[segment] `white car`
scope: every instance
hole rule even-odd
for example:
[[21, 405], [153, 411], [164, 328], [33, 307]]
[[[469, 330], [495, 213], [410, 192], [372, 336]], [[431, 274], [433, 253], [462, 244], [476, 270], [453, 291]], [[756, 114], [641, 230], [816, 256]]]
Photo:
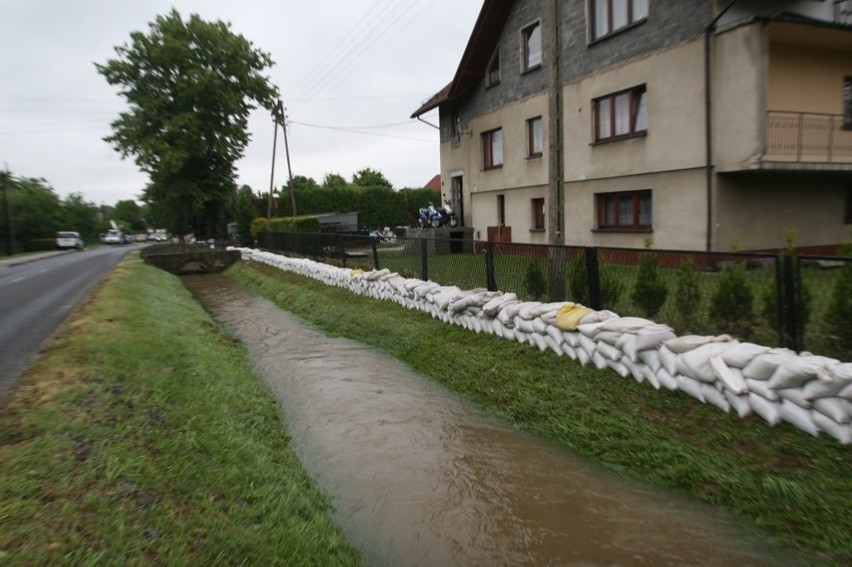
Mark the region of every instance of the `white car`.
[[124, 239], [123, 235], [118, 229], [109, 229], [103, 237], [102, 241], [106, 244], [124, 244]]
[[69, 231], [61, 231], [56, 233], [56, 240], [55, 245], [57, 249], [73, 249], [82, 250], [85, 246], [85, 242], [77, 232]]

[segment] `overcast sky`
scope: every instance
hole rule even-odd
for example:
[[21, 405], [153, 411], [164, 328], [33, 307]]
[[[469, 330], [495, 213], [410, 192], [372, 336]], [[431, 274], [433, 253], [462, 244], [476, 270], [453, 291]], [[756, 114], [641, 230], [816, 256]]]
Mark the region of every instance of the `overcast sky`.
[[[309, 176], [321, 183], [326, 173], [337, 173], [349, 180], [356, 171], [368, 167], [381, 171], [396, 188], [424, 186], [439, 170], [438, 131], [408, 116], [452, 79], [483, 2], [477, 0], [0, 0], [0, 165], [19, 177], [44, 178], [61, 198], [80, 192], [88, 202], [111, 205], [120, 200], [138, 198], [147, 181], [131, 160], [123, 160], [102, 138], [111, 133], [110, 124], [124, 107], [123, 100], [93, 66], [115, 57], [115, 47], [128, 42], [131, 31], [148, 31], [148, 24], [174, 7], [185, 18], [194, 13], [209, 21], [222, 20], [272, 57], [276, 64], [269, 72], [271, 81], [280, 88], [290, 123], [288, 135], [292, 174]], [[268, 191], [273, 150], [273, 124], [266, 111], [255, 111], [249, 124], [252, 140], [239, 166], [239, 184], [248, 184], [256, 191]], [[275, 187], [286, 184], [287, 166], [282, 135], [279, 129], [275, 168]], [[437, 110], [422, 117], [437, 125]]]

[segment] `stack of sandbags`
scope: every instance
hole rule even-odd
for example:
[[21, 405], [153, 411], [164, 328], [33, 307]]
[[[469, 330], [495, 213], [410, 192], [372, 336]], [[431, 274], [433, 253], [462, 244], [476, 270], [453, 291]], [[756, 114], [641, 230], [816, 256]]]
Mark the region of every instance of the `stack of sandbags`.
[[483, 332], [530, 345], [603, 369], [610, 368], [623, 377], [630, 376], [657, 389], [678, 390], [727, 412], [733, 410], [741, 417], [755, 413], [773, 426], [783, 420], [815, 436], [823, 432], [846, 444], [852, 443], [852, 364], [807, 353], [798, 354], [788, 349], [774, 348], [739, 341], [729, 336], [676, 336], [671, 327], [638, 317], [622, 317], [610, 311], [595, 311], [580, 304], [568, 302], [547, 303], [520, 300], [515, 294], [482, 289], [464, 290], [414, 278], [405, 278], [387, 270], [362, 271], [339, 268], [300, 258], [291, 258], [249, 249], [240, 249], [243, 259], [257, 261], [348, 289], [357, 294], [398, 303], [404, 307], [429, 313], [433, 317], [478, 333]]

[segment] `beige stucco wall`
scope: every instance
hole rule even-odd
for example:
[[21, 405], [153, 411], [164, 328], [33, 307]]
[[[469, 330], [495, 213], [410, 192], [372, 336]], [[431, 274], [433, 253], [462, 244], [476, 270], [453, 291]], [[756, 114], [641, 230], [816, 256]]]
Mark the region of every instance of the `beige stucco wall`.
[[[602, 178], [665, 170], [690, 168], [702, 165], [704, 160], [703, 67], [703, 42], [698, 41], [668, 49], [566, 85], [563, 91], [565, 166], [565, 181]], [[645, 84], [647, 89], [647, 136], [594, 145], [592, 99]]]
[[[705, 248], [706, 204], [706, 193], [700, 190], [705, 180], [703, 169], [693, 169], [616, 178], [580, 181], [566, 183], [565, 193], [566, 209], [566, 244], [588, 246], [644, 247], [646, 239], [650, 239], [656, 249], [682, 249], [701, 250]], [[653, 232], [632, 233], [620, 232], [595, 232], [595, 193], [652, 189], [653, 223]]]
[[733, 248], [758, 250], [786, 248], [787, 233], [795, 235], [793, 244], [798, 247], [848, 243], [852, 238], [852, 225], [843, 224], [844, 202], [848, 180], [844, 181], [841, 176], [815, 178], [806, 174], [788, 173], [769, 174], [761, 173], [724, 176], [719, 176], [717, 186], [717, 204], [716, 249], [729, 250]]
[[474, 237], [483, 240], [487, 239], [487, 226], [497, 226], [498, 218], [498, 195], [504, 195], [505, 226], [511, 227], [513, 242], [547, 244], [547, 235], [545, 231], [532, 231], [532, 216], [531, 199], [545, 198], [545, 207], [547, 207], [547, 185], [540, 185], [532, 187], [517, 188], [509, 190], [503, 189], [485, 189], [479, 188], [471, 194], [473, 209]]

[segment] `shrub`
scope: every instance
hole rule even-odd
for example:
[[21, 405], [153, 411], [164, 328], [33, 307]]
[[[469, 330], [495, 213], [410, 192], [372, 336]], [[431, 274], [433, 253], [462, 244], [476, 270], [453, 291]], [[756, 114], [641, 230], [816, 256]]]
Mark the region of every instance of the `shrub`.
[[527, 293], [535, 300], [541, 300], [547, 295], [547, 281], [540, 266], [534, 261], [528, 265], [525, 277], [525, 284]]
[[658, 259], [656, 255], [645, 251], [640, 258], [640, 264], [631, 300], [641, 311], [645, 317], [654, 318], [660, 310], [667, 297], [668, 289], [665, 281], [660, 278], [658, 270]]
[[[568, 278], [570, 293], [570, 300], [574, 302], [589, 306], [590, 302], [586, 262], [584, 253], [580, 253], [568, 264]], [[616, 304], [623, 290], [623, 285], [616, 270], [607, 265], [599, 265], [599, 274], [600, 300], [603, 308], [611, 307]]]
[[682, 331], [690, 331], [695, 332], [695, 327], [698, 320], [702, 298], [700, 283], [700, 275], [692, 262], [687, 262], [678, 269], [676, 276], [676, 285], [674, 301], [682, 327]]
[[852, 360], [852, 315], [852, 263], [847, 262], [842, 268], [836, 279], [824, 319], [830, 338], [829, 344], [831, 350], [830, 354], [844, 360]]
[[715, 291], [711, 297], [711, 321], [720, 329], [731, 333], [741, 338], [749, 338], [752, 334], [754, 327], [754, 293], [741, 266], [737, 264], [724, 269], [719, 275]]
[[[778, 332], [781, 322], [779, 319], [779, 310], [786, 310], [786, 305], [785, 300], [779, 304], [777, 281], [773, 281], [763, 290], [762, 299], [761, 314], [764, 320], [774, 332]], [[810, 313], [812, 301], [812, 295], [809, 288], [801, 278], [797, 278], [798, 286], [798, 292], [796, 300], [796, 317], [799, 328], [799, 337], [801, 342], [804, 335], [804, 330], [810, 318]]]

